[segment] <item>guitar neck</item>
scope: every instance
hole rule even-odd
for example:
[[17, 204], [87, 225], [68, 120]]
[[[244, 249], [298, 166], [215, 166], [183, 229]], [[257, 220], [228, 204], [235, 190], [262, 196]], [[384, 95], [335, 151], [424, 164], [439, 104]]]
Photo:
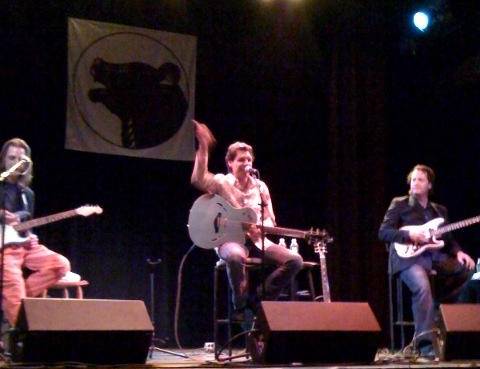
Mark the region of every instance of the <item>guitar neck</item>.
[[480, 222], [480, 216], [474, 216], [476, 217], [469, 218], [464, 220], [449, 224], [445, 226], [439, 228], [435, 233], [436, 236], [440, 236], [445, 233], [449, 232], [466, 227], [467, 227]]
[[289, 228], [279, 227], [274, 227], [264, 226], [263, 228], [265, 232], [265, 233], [279, 236], [283, 236], [297, 238], [302, 239], [307, 237], [308, 232]]
[[323, 301], [326, 302], [331, 302], [330, 290], [329, 285], [328, 277], [327, 268], [326, 258], [324, 253], [320, 253], [320, 265], [321, 273], [322, 287]]
[[21, 223], [13, 227], [17, 232], [25, 231], [29, 229], [47, 224], [72, 217], [77, 215], [77, 210], [70, 210], [62, 212], [43, 217], [38, 218]]

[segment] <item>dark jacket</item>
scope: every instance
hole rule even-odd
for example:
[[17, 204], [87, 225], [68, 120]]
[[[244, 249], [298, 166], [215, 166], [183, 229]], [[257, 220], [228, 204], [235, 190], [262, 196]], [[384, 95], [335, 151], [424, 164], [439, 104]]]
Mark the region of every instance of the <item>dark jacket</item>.
[[[18, 204], [15, 209], [6, 209], [18, 215], [21, 221], [29, 220], [29, 219], [33, 218], [35, 198], [34, 193], [29, 187], [22, 187], [17, 184], [20, 197]], [[3, 192], [4, 188], [0, 185], [0, 208], [3, 208], [3, 202], [4, 196]]]
[[[378, 235], [379, 239], [389, 244], [394, 242], [407, 244], [411, 242], [407, 230], [400, 230], [401, 227], [409, 225], [421, 225], [434, 218], [441, 217], [445, 219], [445, 223], [447, 223], [447, 208], [441, 205], [429, 201], [425, 209], [420, 205], [416, 199], [410, 196], [402, 196], [393, 199], [385, 215], [379, 230]], [[432, 253], [439, 252], [455, 255], [461, 249], [458, 244], [448, 232], [442, 238], [445, 242], [445, 246], [439, 250], [433, 251], [426, 251], [416, 257], [408, 258], [402, 258], [398, 256], [393, 247], [389, 247], [390, 251], [390, 260], [389, 271], [394, 274], [405, 269], [415, 263], [420, 264], [429, 270], [432, 265]]]

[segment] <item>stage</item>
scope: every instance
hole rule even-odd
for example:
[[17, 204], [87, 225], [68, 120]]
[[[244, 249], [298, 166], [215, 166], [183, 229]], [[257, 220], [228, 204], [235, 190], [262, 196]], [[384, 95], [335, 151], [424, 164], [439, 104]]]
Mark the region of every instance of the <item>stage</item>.
[[[206, 352], [202, 347], [197, 349], [186, 349], [182, 350], [174, 349], [168, 349], [168, 352], [163, 352], [157, 351], [153, 352], [152, 357], [148, 357], [145, 364], [127, 364], [117, 365], [113, 364], [105, 365], [96, 365], [85, 363], [73, 362], [45, 365], [41, 363], [10, 363], [4, 362], [0, 367], [13, 368], [78, 368], [82, 367], [97, 368], [186, 368], [213, 368], [224, 367], [239, 368], [243, 367], [254, 368], [262, 368], [266, 367], [271, 368], [331, 368], [346, 369], [353, 368], [358, 369], [383, 368], [387, 369], [398, 368], [423, 368], [427, 367], [444, 368], [475, 368], [480, 367], [480, 360], [436, 361], [422, 361], [417, 362], [412, 359], [403, 358], [399, 355], [392, 354], [385, 349], [379, 350], [374, 361], [370, 364], [348, 363], [323, 363], [304, 365], [301, 363], [295, 363], [288, 365], [261, 365], [253, 363], [250, 359], [244, 358], [239, 358], [232, 361], [219, 361], [215, 360], [214, 354], [210, 352]], [[235, 350], [234, 354], [237, 355], [243, 352], [239, 350]], [[187, 357], [182, 357], [172, 354], [184, 355]]]
[[[252, 363], [250, 359], [242, 358], [236, 359], [232, 361], [216, 361], [213, 353], [208, 353], [202, 348], [198, 349], [174, 350], [170, 351], [177, 353], [184, 353], [189, 358], [182, 358], [161, 352], [154, 352], [152, 358], [147, 360], [146, 366], [154, 368], [190, 368], [237, 367], [261, 368], [265, 367], [288, 368], [294, 367], [299, 368], [305, 367], [312, 368], [337, 368], [341, 369], [356, 368], [356, 369], [363, 368], [384, 368], [388, 369], [395, 368], [414, 368], [418, 367], [453, 368], [475, 368], [480, 367], [480, 360], [444, 361], [417, 362], [403, 358], [398, 355], [394, 355], [390, 353], [385, 349], [379, 350], [376, 356], [375, 361], [370, 364], [342, 363], [327, 363], [303, 365], [299, 363], [288, 365], [260, 365]], [[242, 351], [235, 351], [234, 354], [240, 354]]]

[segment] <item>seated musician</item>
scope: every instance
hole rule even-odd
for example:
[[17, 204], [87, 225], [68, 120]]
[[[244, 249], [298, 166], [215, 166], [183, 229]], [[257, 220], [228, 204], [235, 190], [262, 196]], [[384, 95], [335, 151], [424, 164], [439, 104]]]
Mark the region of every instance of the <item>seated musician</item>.
[[[15, 326], [20, 308], [22, 297], [35, 297], [41, 294], [43, 290], [54, 284], [70, 270], [70, 263], [65, 257], [48, 249], [43, 245], [39, 244], [37, 236], [29, 233], [26, 242], [19, 244], [15, 243], [9, 244], [9, 238], [5, 239], [3, 270], [3, 296], [2, 305], [3, 311], [10, 325]], [[29, 186], [32, 176], [32, 162], [20, 165], [12, 175], [8, 176], [3, 184], [0, 183], [0, 205], [0, 211], [3, 218], [2, 224], [13, 226], [32, 217], [34, 207], [34, 193]], [[18, 137], [5, 142], [0, 153], [0, 171], [5, 171], [11, 168], [22, 160], [30, 160], [31, 149], [26, 142]], [[25, 280], [23, 274], [24, 267], [32, 272]]]
[[[447, 233], [442, 238], [446, 245], [438, 249], [429, 249], [413, 257], [405, 258], [398, 255], [394, 248], [390, 246], [390, 265], [392, 274], [399, 273], [400, 278], [408, 287], [412, 294], [412, 308], [415, 327], [415, 341], [419, 345], [420, 355], [428, 359], [435, 359], [435, 353], [432, 343], [433, 337], [435, 307], [428, 274], [432, 269], [437, 272], [438, 288], [435, 289], [437, 302], [453, 302], [457, 300], [462, 292], [474, 266], [474, 262], [470, 256], [463, 252], [457, 242]], [[409, 230], [399, 229], [404, 226], [421, 225], [435, 218], [441, 217], [447, 220], [447, 209], [443, 206], [428, 200], [433, 187], [435, 176], [434, 171], [426, 165], [416, 165], [408, 175], [407, 180], [410, 186], [409, 196], [397, 197], [392, 200], [379, 229], [379, 240], [389, 243], [423, 245], [429, 240], [425, 232], [417, 228]]]
[[[251, 207], [257, 215], [257, 219], [261, 219], [261, 202], [265, 203], [264, 210], [264, 226], [274, 226], [275, 220], [272, 203], [267, 185], [263, 182], [253, 177], [248, 170], [252, 166], [254, 159], [253, 149], [250, 145], [240, 142], [235, 142], [229, 146], [225, 158], [228, 174], [212, 174], [208, 169], [208, 160], [209, 152], [215, 141], [213, 135], [206, 125], [194, 121], [196, 137], [198, 141], [198, 146], [191, 181], [193, 185], [202, 191], [221, 196], [233, 206], [237, 208], [244, 207]], [[217, 252], [220, 258], [226, 262], [229, 281], [233, 294], [233, 300], [236, 316], [241, 316], [242, 312], [248, 307], [255, 309], [255, 306], [246, 306], [253, 303], [248, 301], [245, 268], [245, 262], [248, 257], [261, 257], [261, 234], [260, 229], [254, 226], [247, 230], [248, 241], [244, 244], [233, 242], [227, 242], [219, 247]], [[264, 257], [265, 262], [278, 266], [266, 279], [263, 300], [273, 300], [277, 299], [281, 291], [301, 269], [303, 264], [302, 257], [286, 248], [278, 245], [265, 238], [264, 243], [265, 252]]]

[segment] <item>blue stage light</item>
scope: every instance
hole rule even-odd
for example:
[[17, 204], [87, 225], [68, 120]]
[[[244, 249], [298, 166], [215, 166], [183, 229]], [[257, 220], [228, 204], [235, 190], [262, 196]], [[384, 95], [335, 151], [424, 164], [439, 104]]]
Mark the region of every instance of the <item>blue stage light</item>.
[[430, 19], [428, 14], [422, 11], [419, 11], [414, 14], [413, 19], [413, 23], [417, 29], [418, 28], [421, 32], [424, 32], [428, 27]]

